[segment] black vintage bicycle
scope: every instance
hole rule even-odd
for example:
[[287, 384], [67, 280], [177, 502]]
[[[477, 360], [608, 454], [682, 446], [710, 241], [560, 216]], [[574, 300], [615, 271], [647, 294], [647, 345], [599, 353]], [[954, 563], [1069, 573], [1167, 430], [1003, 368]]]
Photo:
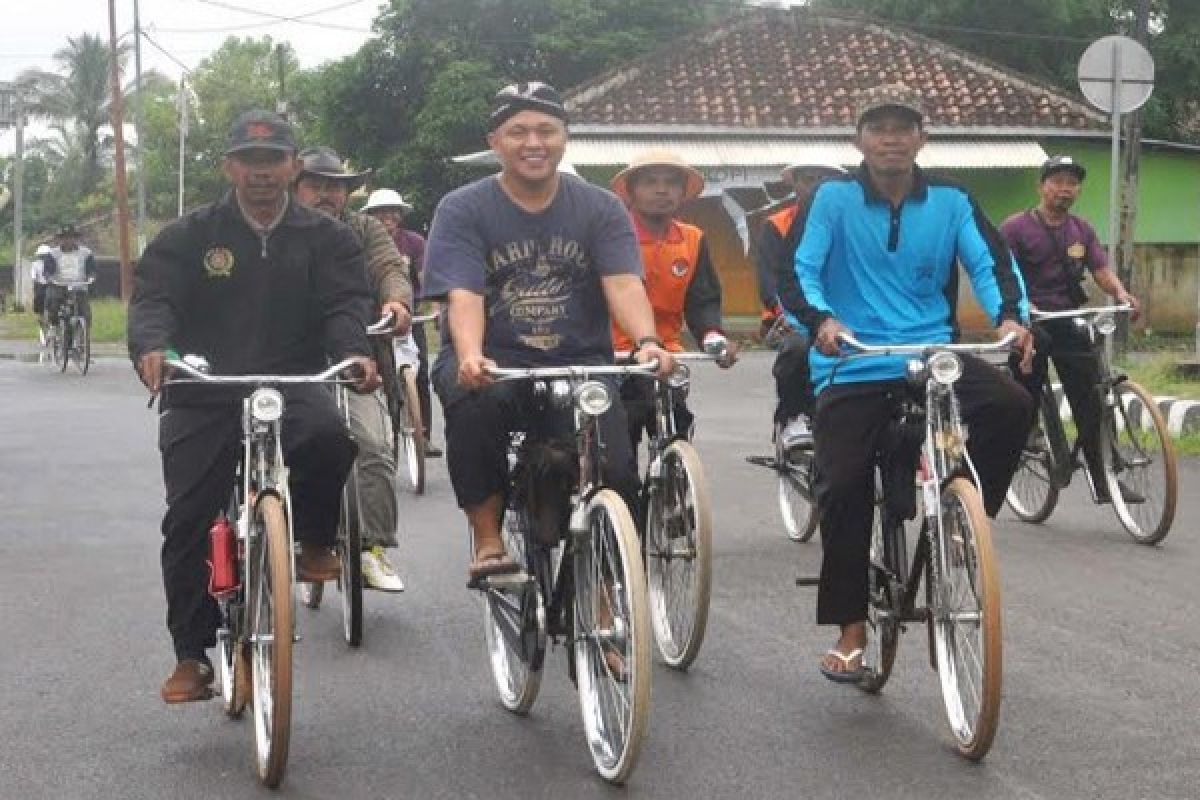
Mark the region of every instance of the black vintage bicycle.
[[343, 361], [316, 375], [211, 375], [204, 359], [191, 355], [166, 361], [175, 374], [165, 385], [208, 384], [245, 387], [249, 393], [242, 403], [242, 447], [230, 500], [224, 515], [234, 527], [237, 542], [233, 571], [235, 585], [214, 594], [222, 618], [217, 632], [218, 668], [224, 711], [231, 717], [240, 717], [248, 702], [252, 705], [256, 769], [261, 783], [274, 789], [282, 780], [288, 759], [293, 693], [293, 647], [295, 637], [293, 552], [294, 538], [288, 478], [281, 441], [284, 398], [275, 386], [340, 382], [339, 375], [356, 365], [352, 360]]
[[482, 578], [475, 586], [483, 595], [486, 647], [493, 680], [505, 709], [524, 716], [538, 696], [548, 639], [567, 644], [569, 677], [576, 683], [587, 741], [595, 769], [608, 781], [620, 784], [628, 778], [638, 759], [648, 722], [650, 695], [650, 627], [646, 583], [637, 531], [625, 501], [599, 479], [603, 448], [596, 420], [611, 407], [616, 390], [596, 377], [629, 375], [654, 370], [653, 365], [490, 370], [498, 380], [529, 381], [534, 403], [543, 413], [571, 413], [574, 420], [574, 446], [568, 453], [526, 433], [514, 433], [509, 451], [510, 485], [501, 530], [508, 553], [524, 570], [517, 574]]
[[[393, 423], [393, 452], [396, 459], [398, 470], [404, 474], [408, 488], [416, 495], [424, 494], [426, 475], [426, 443], [425, 430], [430, 421], [422, 418], [417, 382], [420, 354], [411, 331], [406, 336], [396, 336], [394, 343], [396, 370], [395, 382], [389, 394], [390, 407]], [[424, 324], [436, 320], [436, 313], [412, 317], [412, 326]]]
[[[868, 644], [863, 656], [864, 674], [858, 685], [869, 694], [881, 691], [891, 675], [900, 638], [907, 622], [927, 625], [931, 665], [938, 674], [945, 713], [959, 753], [970, 760], [981, 760], [990, 749], [997, 727], [1001, 700], [1002, 654], [1000, 582], [990, 527], [977, 486], [978, 480], [966, 449], [966, 435], [953, 386], [962, 374], [961, 354], [1007, 354], [1013, 337], [988, 345], [939, 344], [867, 345], [844, 333], [840, 338], [851, 353], [846, 358], [909, 355], [906, 378], [876, 458], [876, 520], [872, 533], [868, 574]], [[915, 547], [910, 561], [908, 521], [914, 520]], [[813, 584], [815, 579], [801, 579], [798, 583]]]
[[[1112, 367], [1102, 341], [1116, 329], [1114, 314], [1131, 312], [1130, 306], [1120, 305], [1055, 312], [1032, 312], [1033, 321], [1067, 320], [1085, 330], [1092, 349], [1077, 356], [1098, 358], [1100, 379], [1094, 390], [1100, 395], [1102, 410], [1100, 441], [1107, 492], [1119, 522], [1136, 542], [1152, 546], [1167, 537], [1175, 515], [1178, 489], [1178, 470], [1175, 450], [1165, 420], [1151, 394]], [[1006, 499], [1009, 506], [1022, 521], [1039, 524], [1047, 519], [1056, 507], [1060, 492], [1067, 487], [1077, 469], [1083, 472], [1094, 501], [1100, 496], [1083, 461], [1081, 440], [1070, 435], [1059, 413], [1059, 406], [1048, 375], [1041, 389], [1034, 431], [1026, 445]]]
[[91, 345], [91, 331], [89, 322], [83, 311], [89, 286], [94, 282], [93, 278], [83, 282], [68, 282], [50, 281], [52, 285], [64, 291], [65, 295], [58, 307], [55, 317], [49, 321], [49, 326], [45, 333], [46, 339], [45, 346], [50, 351], [54, 364], [64, 373], [72, 361], [82, 375], [86, 375], [90, 367]]

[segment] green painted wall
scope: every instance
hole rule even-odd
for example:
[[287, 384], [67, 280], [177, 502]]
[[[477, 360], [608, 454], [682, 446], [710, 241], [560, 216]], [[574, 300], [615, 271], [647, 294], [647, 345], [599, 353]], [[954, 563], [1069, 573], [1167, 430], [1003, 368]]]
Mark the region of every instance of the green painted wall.
[[[1145, 148], [1141, 156], [1136, 241], [1140, 244], [1200, 244], [1200, 153], [1179, 152]], [[1037, 204], [1037, 169], [1024, 170], [966, 170], [949, 173], [972, 191], [991, 219], [998, 225], [1010, 214]], [[1109, 192], [1108, 178], [1110, 153], [1107, 144], [1100, 142], [1079, 142], [1045, 141], [1041, 145], [1050, 154], [1070, 154], [1087, 168], [1088, 175], [1084, 190], [1074, 210], [1093, 224], [1101, 241], [1107, 243]]]

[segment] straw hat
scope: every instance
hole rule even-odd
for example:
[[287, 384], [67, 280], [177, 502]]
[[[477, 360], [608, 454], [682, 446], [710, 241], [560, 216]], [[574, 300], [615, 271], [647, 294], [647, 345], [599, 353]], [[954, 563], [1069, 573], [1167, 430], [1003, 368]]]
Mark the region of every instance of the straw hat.
[[636, 172], [647, 167], [668, 167], [678, 169], [685, 177], [684, 201], [690, 200], [700, 195], [704, 187], [703, 175], [677, 155], [669, 151], [655, 150], [638, 154], [629, 165], [614, 177], [610, 185], [613, 191], [627, 204], [631, 202], [628, 186], [629, 178]]

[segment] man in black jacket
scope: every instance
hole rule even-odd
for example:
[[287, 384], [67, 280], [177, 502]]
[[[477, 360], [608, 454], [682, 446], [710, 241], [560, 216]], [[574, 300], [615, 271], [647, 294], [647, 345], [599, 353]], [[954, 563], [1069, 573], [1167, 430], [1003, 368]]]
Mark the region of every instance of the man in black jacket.
[[[215, 374], [309, 374], [322, 371], [331, 359], [355, 358], [360, 367], [355, 390], [374, 390], [378, 378], [365, 331], [373, 312], [361, 247], [348, 226], [292, 200], [287, 189], [297, 170], [293, 133], [287, 122], [271, 112], [253, 111], [241, 115], [233, 124], [222, 168], [233, 187], [221, 201], [199, 208], [166, 227], [149, 245], [138, 265], [128, 324], [129, 351], [141, 380], [152, 393], [164, 388], [166, 351], [204, 355]], [[160, 692], [167, 703], [206, 699], [214, 673], [204, 651], [215, 644], [218, 610], [207, 590], [207, 529], [228, 501], [239, 454], [241, 392], [181, 385], [164, 391], [159, 436], [168, 509], [163, 521], [162, 567], [168, 607], [167, 620], [178, 663]], [[342, 486], [356, 452], [328, 390], [318, 385], [295, 385], [284, 390], [283, 447], [290, 474], [296, 539], [302, 544], [296, 570], [299, 579], [336, 579], [340, 567], [333, 550]]]

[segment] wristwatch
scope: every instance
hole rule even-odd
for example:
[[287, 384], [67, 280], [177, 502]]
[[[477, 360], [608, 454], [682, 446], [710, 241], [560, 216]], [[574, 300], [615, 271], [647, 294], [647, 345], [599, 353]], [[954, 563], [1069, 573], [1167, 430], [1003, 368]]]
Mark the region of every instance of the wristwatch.
[[635, 341], [635, 347], [633, 352], [637, 352], [644, 348], [645, 344], [652, 343], [661, 348], [665, 346], [663, 341], [658, 336], [644, 336]]

